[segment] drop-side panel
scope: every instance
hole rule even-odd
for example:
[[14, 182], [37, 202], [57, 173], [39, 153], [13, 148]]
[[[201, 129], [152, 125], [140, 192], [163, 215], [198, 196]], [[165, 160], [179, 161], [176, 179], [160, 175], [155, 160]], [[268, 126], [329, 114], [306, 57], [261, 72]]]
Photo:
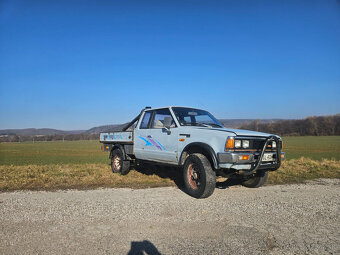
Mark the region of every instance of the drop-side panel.
[[121, 132], [105, 133], [101, 133], [100, 136], [100, 142], [110, 143], [111, 142], [117, 142], [128, 143], [132, 143], [133, 141], [133, 132], [128, 131], [126, 132]]

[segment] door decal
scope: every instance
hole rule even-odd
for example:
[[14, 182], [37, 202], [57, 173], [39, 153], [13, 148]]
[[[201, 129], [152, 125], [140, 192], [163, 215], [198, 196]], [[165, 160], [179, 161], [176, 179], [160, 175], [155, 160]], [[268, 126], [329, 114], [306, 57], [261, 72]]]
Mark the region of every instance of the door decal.
[[166, 152], [166, 150], [163, 145], [156, 140], [157, 139], [151, 139], [153, 138], [139, 136], [139, 138], [140, 138], [145, 141], [145, 146], [155, 146], [157, 149], [163, 151], [161, 150], [165, 150]]

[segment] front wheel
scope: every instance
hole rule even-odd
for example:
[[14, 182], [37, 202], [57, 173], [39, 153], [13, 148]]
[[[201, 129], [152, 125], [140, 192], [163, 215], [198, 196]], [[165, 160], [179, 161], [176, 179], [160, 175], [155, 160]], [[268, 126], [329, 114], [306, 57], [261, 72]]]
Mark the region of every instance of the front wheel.
[[112, 172], [115, 173], [120, 173], [121, 175], [125, 175], [129, 173], [130, 169], [130, 162], [128, 161], [124, 161], [123, 152], [119, 149], [115, 149], [112, 151], [111, 158], [111, 164]]
[[252, 177], [247, 180], [243, 181], [241, 184], [246, 187], [251, 188], [256, 188], [260, 187], [264, 185], [268, 177], [268, 173], [267, 171], [265, 172], [259, 172], [257, 173]]
[[216, 174], [213, 170], [209, 161], [205, 156], [199, 153], [194, 153], [187, 158], [185, 162], [183, 171], [184, 175], [184, 181], [186, 189], [188, 194], [196, 198], [204, 198], [208, 197], [213, 194], [216, 184]]

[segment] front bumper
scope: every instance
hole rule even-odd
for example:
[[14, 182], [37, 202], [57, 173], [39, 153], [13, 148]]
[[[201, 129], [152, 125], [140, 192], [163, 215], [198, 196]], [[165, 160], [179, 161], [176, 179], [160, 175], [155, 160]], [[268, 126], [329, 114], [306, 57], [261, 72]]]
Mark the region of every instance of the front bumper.
[[[217, 158], [219, 163], [222, 164], [228, 163], [237, 164], [241, 163], [242, 164], [252, 163], [256, 162], [259, 158], [260, 157], [260, 153], [258, 152], [254, 153], [250, 153], [244, 152], [246, 153], [240, 152], [233, 152], [229, 153], [217, 153]], [[274, 159], [276, 162], [277, 156], [277, 152], [273, 152], [271, 151], [268, 153], [273, 153], [274, 155]], [[240, 156], [248, 156], [249, 159], [247, 160], [240, 159]], [[285, 152], [281, 152], [281, 160], [283, 160], [285, 156]]]
[[[273, 171], [278, 169], [281, 165], [281, 161], [285, 156], [284, 152], [281, 152], [281, 148], [274, 150], [267, 151], [266, 149], [267, 145], [270, 140], [276, 140], [275, 136], [267, 139], [267, 140], [261, 152], [257, 151], [258, 152], [231, 152], [217, 153], [217, 158], [219, 167], [223, 169], [245, 170], [246, 174], [250, 174], [258, 170], [271, 170]], [[273, 153], [273, 161], [262, 161], [264, 153]], [[249, 159], [244, 160], [242, 156], [247, 156]]]

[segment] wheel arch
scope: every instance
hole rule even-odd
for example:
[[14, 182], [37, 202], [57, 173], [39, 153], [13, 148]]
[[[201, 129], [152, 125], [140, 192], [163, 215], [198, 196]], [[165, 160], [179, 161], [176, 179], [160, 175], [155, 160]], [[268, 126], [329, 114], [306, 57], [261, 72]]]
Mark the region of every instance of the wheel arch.
[[218, 169], [218, 163], [217, 158], [215, 152], [211, 146], [205, 143], [198, 142], [194, 142], [185, 146], [183, 150], [179, 159], [179, 165], [183, 166], [187, 157], [191, 154], [194, 153], [200, 153], [206, 156], [214, 169]]
[[123, 156], [123, 160], [126, 160], [126, 155], [125, 150], [123, 145], [119, 144], [114, 144], [111, 149], [110, 154], [110, 156], [108, 157], [112, 158], [112, 154], [115, 149], [120, 149], [122, 152]]

